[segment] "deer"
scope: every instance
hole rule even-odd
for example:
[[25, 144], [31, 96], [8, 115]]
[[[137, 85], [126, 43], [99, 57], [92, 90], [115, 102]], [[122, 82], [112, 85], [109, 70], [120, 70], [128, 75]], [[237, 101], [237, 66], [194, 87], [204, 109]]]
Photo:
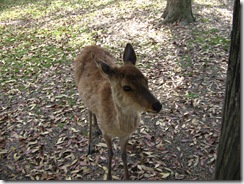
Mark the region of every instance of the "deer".
[[84, 47], [79, 55], [75, 58], [74, 65], [75, 81], [79, 95], [84, 104], [88, 108], [89, 116], [89, 133], [88, 154], [90, 154], [92, 149], [92, 127], [93, 125], [100, 129], [108, 149], [107, 180], [112, 180], [112, 174], [111, 176], [113, 151], [112, 146], [112, 139], [116, 137], [118, 138], [121, 151], [121, 156], [124, 169], [124, 180], [130, 180], [127, 162], [127, 146], [130, 135], [137, 129], [141, 121], [140, 116], [142, 112], [148, 112], [157, 113], [161, 110], [162, 105], [159, 101], [150, 91], [148, 85], [148, 80], [139, 69], [135, 66], [137, 59], [133, 46], [129, 43], [127, 43], [123, 55], [123, 60], [124, 64], [121, 66], [115, 63], [115, 59], [110, 52], [100, 46], [94, 45]]

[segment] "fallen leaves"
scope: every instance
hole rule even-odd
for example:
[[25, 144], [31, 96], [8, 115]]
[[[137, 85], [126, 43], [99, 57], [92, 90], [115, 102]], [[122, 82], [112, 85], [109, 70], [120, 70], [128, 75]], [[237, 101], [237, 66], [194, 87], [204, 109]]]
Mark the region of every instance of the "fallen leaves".
[[[66, 2], [58, 1], [43, 1], [30, 3], [26, 6], [20, 2], [18, 6], [10, 3], [0, 14], [0, 27], [2, 34], [0, 45], [1, 50], [0, 59], [1, 72], [0, 79], [0, 160], [0, 179], [21, 180], [98, 180], [105, 179], [107, 174], [107, 147], [101, 136], [94, 137], [95, 154], [87, 156], [88, 136], [88, 130], [86, 110], [78, 96], [73, 77], [72, 62], [82, 46], [94, 43], [101, 45], [109, 49], [120, 62], [125, 42], [132, 42], [138, 56], [138, 66], [149, 79], [149, 85], [156, 96], [163, 102], [163, 111], [155, 115], [144, 113], [142, 117], [144, 122], [132, 136], [129, 141], [128, 150], [128, 162], [131, 179], [136, 180], [212, 180], [216, 158], [216, 153], [220, 128], [222, 106], [224, 95], [226, 64], [228, 53], [231, 13], [220, 14], [217, 6], [207, 6], [202, 12], [202, 7], [197, 2], [193, 4], [198, 22], [188, 27], [183, 27], [176, 25], [158, 26], [165, 2], [132, 1], [114, 2], [102, 1], [98, 3], [94, 1], [70, 1]], [[115, 138], [112, 179], [117, 180], [123, 179], [123, 169], [118, 142]], [[29, 11], [31, 6], [36, 10], [18, 17], [22, 10]], [[38, 11], [44, 7], [46, 11]], [[219, 2], [211, 1], [212, 5]]]

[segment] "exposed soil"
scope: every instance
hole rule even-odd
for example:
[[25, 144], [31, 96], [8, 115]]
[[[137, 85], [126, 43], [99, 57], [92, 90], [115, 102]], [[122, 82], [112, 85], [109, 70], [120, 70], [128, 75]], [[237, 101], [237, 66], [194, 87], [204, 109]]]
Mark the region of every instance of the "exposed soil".
[[[130, 1], [113, 1], [113, 2], [86, 10], [81, 8], [76, 11], [53, 12], [53, 18], [49, 16], [38, 20], [23, 21], [14, 20], [22, 24], [6, 23], [6, 26], [13, 26], [23, 28], [43, 26], [47, 27], [65, 18], [67, 26], [75, 24], [82, 19], [81, 27], [85, 23], [92, 34], [93, 41], [112, 52], [120, 64], [123, 49], [127, 42], [132, 42], [138, 57], [138, 66], [149, 79], [149, 85], [153, 92], [163, 104], [163, 108], [159, 114], [142, 114], [142, 123], [136, 132], [130, 138], [128, 149], [128, 164], [132, 180], [213, 180], [214, 176], [218, 142], [221, 128], [221, 116], [225, 90], [225, 83], [232, 18], [229, 2], [228, 6], [219, 1], [209, 2], [193, 1], [193, 12], [196, 18], [196, 22], [187, 26], [182, 26], [177, 24], [161, 25], [161, 15], [166, 2], [161, 3], [162, 7], [157, 7], [155, 3], [143, 1], [141, 6], [136, 6]], [[95, 153], [87, 156], [88, 131], [87, 116], [87, 111], [79, 97], [74, 83], [72, 57], [60, 63], [53, 63], [49, 68], [42, 68], [39, 72], [24, 78], [21, 73], [17, 75], [15, 80], [6, 82], [0, 85], [0, 178], [6, 180], [102, 180], [106, 178], [107, 149], [102, 136], [97, 136], [94, 141]], [[117, 139], [114, 139], [113, 179], [118, 180], [123, 179], [123, 166]], [[68, 49], [64, 46], [64, 54], [68, 55]], [[12, 74], [4, 73], [5, 78]], [[74, 54], [78, 54], [80, 49], [77, 49]], [[93, 11], [92, 17], [87, 15]]]

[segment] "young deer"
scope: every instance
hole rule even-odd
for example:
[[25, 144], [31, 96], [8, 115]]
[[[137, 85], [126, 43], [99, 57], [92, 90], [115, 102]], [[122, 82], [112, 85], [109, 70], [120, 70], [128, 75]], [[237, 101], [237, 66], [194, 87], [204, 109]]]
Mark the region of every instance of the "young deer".
[[88, 154], [91, 150], [91, 138], [92, 118], [96, 126], [97, 124], [97, 119], [108, 149], [108, 170], [107, 179], [112, 180], [111, 170], [112, 156], [113, 158], [112, 141], [112, 137], [118, 137], [121, 150], [121, 154], [125, 172], [125, 179], [129, 179], [129, 176], [127, 164], [127, 154], [126, 149], [129, 136], [133, 133], [140, 123], [140, 113], [144, 111], [149, 112], [159, 112], [162, 107], [161, 103], [157, 100], [149, 90], [148, 86], [148, 82], [146, 78], [139, 69], [135, 67], [136, 59], [136, 55], [131, 44], [127, 44], [123, 56], [124, 64], [123, 66], [119, 66], [114, 63], [114, 57], [109, 52], [102, 48], [97, 46], [89, 46], [84, 48], [79, 56], [75, 60], [75, 79], [78, 89], [79, 94], [84, 103], [88, 107], [89, 113], [89, 122], [90, 126], [89, 137], [89, 143]]

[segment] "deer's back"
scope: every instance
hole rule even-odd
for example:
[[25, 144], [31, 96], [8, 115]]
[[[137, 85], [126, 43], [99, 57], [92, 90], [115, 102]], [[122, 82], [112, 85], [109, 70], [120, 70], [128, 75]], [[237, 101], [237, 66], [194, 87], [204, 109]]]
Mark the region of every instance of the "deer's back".
[[[102, 48], [98, 46], [89, 46], [84, 48], [75, 60], [75, 81], [78, 88], [78, 91], [81, 98], [84, 103], [93, 113], [98, 114], [98, 110], [100, 105], [102, 104], [98, 104], [101, 97], [111, 99], [110, 96], [111, 95], [110, 86], [108, 79], [102, 76], [94, 61], [93, 60], [94, 55], [98, 58], [109, 64], [114, 65], [114, 58], [109, 52]], [[105, 93], [107, 94], [102, 94]]]

